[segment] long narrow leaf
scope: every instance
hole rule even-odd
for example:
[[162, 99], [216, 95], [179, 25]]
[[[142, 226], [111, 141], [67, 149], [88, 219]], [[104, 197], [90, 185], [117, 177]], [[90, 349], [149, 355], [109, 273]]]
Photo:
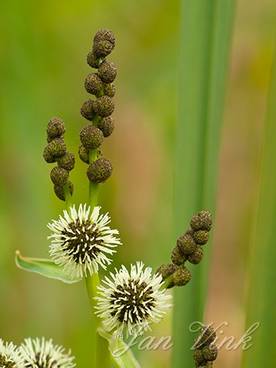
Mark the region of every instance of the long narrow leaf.
[[[215, 0], [210, 2], [201, 0], [183, 0], [182, 4], [181, 57], [179, 116], [176, 133], [176, 156], [174, 221], [175, 225], [175, 236], [182, 233], [193, 213], [203, 208], [211, 210], [214, 214], [215, 207], [216, 189], [220, 132], [222, 124], [225, 89], [225, 83], [228, 63], [235, 1], [231, 0]], [[188, 366], [192, 366], [192, 354], [190, 350], [194, 338], [189, 331], [189, 325], [194, 321], [202, 321], [207, 285], [209, 256], [205, 254], [205, 258], [201, 264], [192, 268], [193, 280], [183, 289], [179, 289], [175, 293], [173, 368], [183, 367], [183, 362]]]

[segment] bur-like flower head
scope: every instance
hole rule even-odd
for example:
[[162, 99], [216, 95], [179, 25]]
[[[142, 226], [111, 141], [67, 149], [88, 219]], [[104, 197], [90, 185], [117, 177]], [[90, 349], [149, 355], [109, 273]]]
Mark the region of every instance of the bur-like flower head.
[[62, 266], [67, 274], [74, 278], [81, 278], [85, 276], [90, 275], [98, 271], [99, 266], [105, 269], [111, 262], [110, 258], [116, 251], [116, 247], [122, 243], [118, 237], [118, 230], [109, 228], [110, 218], [108, 214], [100, 214], [100, 207], [95, 207], [93, 210], [85, 205], [80, 205], [78, 209], [73, 205], [68, 211], [65, 210], [58, 220], [54, 220], [47, 226], [53, 233], [48, 237], [51, 241], [50, 248], [50, 255], [58, 265]]
[[3, 368], [24, 368], [23, 362], [19, 353], [16, 346], [12, 343], [5, 343], [1, 338], [0, 340], [0, 367]]
[[158, 323], [162, 318], [171, 305], [171, 295], [164, 289], [162, 289], [162, 276], [159, 274], [154, 274], [150, 267], [144, 268], [143, 262], [138, 262], [132, 266], [130, 272], [123, 265], [119, 271], [114, 273], [110, 273], [110, 277], [106, 277], [98, 288], [98, 292], [96, 309], [96, 314], [102, 319], [103, 325], [106, 330], [115, 334], [115, 336], [121, 336], [124, 332], [128, 335], [141, 335], [144, 331], [149, 330], [152, 323]]
[[75, 368], [74, 358], [70, 352], [66, 352], [62, 346], [54, 345], [52, 340], [39, 339], [39, 338], [34, 339], [28, 338], [24, 342], [19, 349], [21, 355], [24, 361], [24, 367], [27, 368]]

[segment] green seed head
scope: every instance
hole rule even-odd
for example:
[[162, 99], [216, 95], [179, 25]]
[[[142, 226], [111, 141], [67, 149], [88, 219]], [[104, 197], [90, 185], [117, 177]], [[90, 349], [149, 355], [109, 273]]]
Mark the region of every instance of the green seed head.
[[185, 267], [178, 267], [178, 269], [174, 272], [173, 277], [173, 284], [176, 286], [183, 286], [187, 284], [190, 281], [192, 276], [190, 271]]
[[107, 137], [111, 135], [114, 129], [114, 121], [112, 117], [111, 116], [107, 116], [109, 117], [102, 118], [99, 122], [97, 126], [102, 132], [104, 137]]
[[79, 151], [78, 151], [80, 159], [85, 163], [89, 164], [89, 150], [88, 150], [82, 145], [79, 146]]
[[80, 139], [83, 146], [88, 150], [95, 149], [99, 147], [102, 143], [104, 138], [102, 131], [96, 127], [92, 125], [87, 125], [81, 130], [80, 135]]
[[87, 172], [88, 179], [92, 182], [95, 183], [100, 183], [105, 181], [111, 176], [112, 172], [112, 166], [110, 161], [104, 158], [100, 158], [95, 161], [89, 165]]
[[64, 169], [68, 171], [70, 171], [74, 168], [75, 164], [75, 157], [73, 153], [67, 152], [66, 153], [66, 154], [57, 160], [57, 162], [59, 167]]
[[53, 117], [49, 122], [47, 128], [47, 135], [49, 143], [52, 139], [59, 138], [65, 133], [65, 127], [63, 122], [62, 119], [55, 117]]
[[95, 115], [95, 112], [93, 110], [93, 102], [90, 98], [89, 100], [85, 101], [82, 106], [80, 111], [82, 116], [86, 119], [91, 121]]
[[171, 263], [172, 264], [164, 264], [159, 267], [156, 272], [157, 273], [158, 273], [162, 276], [163, 280], [164, 280], [170, 276], [176, 271], [177, 267], [175, 264]]
[[[44, 151], [44, 153], [47, 152], [47, 154], [53, 158], [55, 160], [65, 155], [66, 151], [66, 146], [63, 139], [61, 138], [55, 138], [47, 145]], [[44, 157], [45, 159], [45, 156]]]
[[216, 360], [218, 354], [218, 350], [216, 346], [217, 345], [212, 344], [208, 346], [206, 346], [202, 349], [202, 353], [205, 360], [208, 361], [212, 361]]
[[184, 235], [180, 236], [177, 240], [177, 245], [182, 253], [186, 255], [188, 255], [193, 254], [197, 247], [197, 245], [194, 240], [192, 234], [191, 236], [191, 232], [187, 231]]
[[105, 84], [104, 87], [104, 94], [110, 97], [114, 97], [116, 92], [116, 90], [115, 86], [111, 83], [109, 84]]
[[201, 247], [199, 246], [197, 246], [196, 250], [191, 254], [187, 256], [188, 261], [193, 264], [197, 264], [200, 263], [203, 257], [203, 251]]
[[111, 83], [115, 80], [117, 73], [117, 69], [114, 63], [104, 60], [99, 67], [98, 72], [100, 79], [105, 83]]
[[204, 230], [197, 230], [199, 231], [195, 231], [193, 234], [194, 241], [198, 244], [203, 245], [207, 243], [208, 241], [209, 235], [208, 231]]
[[106, 117], [112, 114], [114, 110], [114, 104], [111, 98], [107, 96], [98, 97], [96, 101], [93, 101], [93, 108], [96, 113], [100, 116], [102, 117]]
[[178, 246], [176, 246], [173, 250], [171, 254], [171, 259], [174, 264], [179, 266], [183, 264], [186, 261], [187, 257], [187, 256], [183, 254], [180, 250]]
[[193, 216], [190, 223], [192, 229], [196, 231], [197, 230], [203, 230], [210, 231], [212, 226], [212, 216], [210, 212], [205, 210], [203, 210]]
[[94, 73], [91, 73], [86, 77], [84, 85], [87, 92], [91, 94], [96, 96], [100, 96], [103, 91], [103, 83], [99, 77], [98, 74]]
[[44, 148], [43, 155], [44, 160], [48, 163], [52, 163], [56, 161], [56, 160], [53, 156], [48, 146], [48, 145]]
[[69, 172], [66, 170], [60, 167], [56, 166], [51, 171], [50, 175], [52, 182], [56, 185], [60, 186], [64, 186], [66, 183], [69, 177]]
[[[56, 185], [54, 185], [54, 191], [56, 195], [60, 200], [65, 201], [65, 193], [64, 186]], [[74, 188], [72, 182], [69, 181], [65, 184], [69, 186], [68, 187], [70, 193], [72, 196]]]
[[92, 52], [94, 51], [90, 51], [87, 56], [87, 61], [88, 65], [94, 68], [98, 68], [101, 62], [101, 59], [96, 57], [94, 53]]
[[203, 357], [202, 350], [200, 349], [195, 349], [193, 355], [193, 357], [197, 367], [198, 367], [202, 366], [205, 362]]

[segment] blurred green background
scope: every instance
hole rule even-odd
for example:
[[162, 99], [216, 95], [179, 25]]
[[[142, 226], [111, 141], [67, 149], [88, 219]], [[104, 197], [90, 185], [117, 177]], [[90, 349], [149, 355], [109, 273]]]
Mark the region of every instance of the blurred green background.
[[[77, 153], [80, 128], [86, 123], [79, 113], [80, 105], [88, 97], [83, 87], [84, 77], [91, 71], [86, 63], [86, 55], [91, 47], [93, 35], [98, 28], [111, 28], [118, 42], [111, 58], [118, 66], [116, 105], [116, 130], [104, 145], [104, 153], [113, 161], [114, 175], [103, 187], [101, 194], [101, 205], [112, 214], [113, 226], [119, 228], [124, 245], [117, 256], [116, 263], [130, 263], [140, 259], [156, 268], [159, 264], [167, 261], [172, 245], [172, 197], [174, 133], [178, 101], [180, 2], [175, 0], [107, 1], [57, 1], [11, 0], [1, 2], [0, 49], [1, 96], [0, 101], [0, 159], [1, 163], [0, 204], [0, 337], [20, 343], [25, 336], [51, 336], [56, 342], [72, 349], [80, 368], [89, 365], [89, 308], [83, 284], [78, 284], [71, 287], [16, 269], [13, 259], [15, 250], [20, 249], [22, 254], [37, 257], [47, 256], [47, 222], [59, 214], [64, 205], [54, 196], [49, 177], [50, 166], [43, 162], [42, 153], [45, 142], [45, 128], [50, 117], [59, 116], [63, 118], [67, 127], [66, 141], [70, 150]], [[254, 184], [258, 178], [256, 169], [263, 126], [276, 16], [276, 5], [274, 0], [239, 0], [236, 16], [221, 147], [217, 218], [216, 222], [207, 314], [208, 320], [218, 323], [227, 320], [226, 335], [240, 336], [244, 332], [245, 264], [248, 256], [249, 232], [252, 204], [254, 200]], [[77, 203], [84, 201], [88, 190], [84, 164], [78, 160], [72, 175]], [[168, 367], [170, 352], [142, 352], [140, 358], [143, 367]], [[219, 355], [218, 366], [229, 367], [238, 366], [241, 351], [223, 351]], [[159, 336], [170, 334], [170, 322], [169, 318], [152, 332]], [[188, 192], [194, 188], [182, 188]]]

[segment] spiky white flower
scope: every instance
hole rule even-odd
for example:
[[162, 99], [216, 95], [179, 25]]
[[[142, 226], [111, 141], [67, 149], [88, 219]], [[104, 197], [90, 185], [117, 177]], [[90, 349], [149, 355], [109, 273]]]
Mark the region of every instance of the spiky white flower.
[[27, 368], [75, 368], [74, 358], [71, 354], [71, 352], [65, 352], [65, 350], [62, 346], [54, 345], [52, 340], [47, 340], [44, 338], [39, 338], [33, 339], [29, 338], [24, 340], [24, 343], [20, 346], [19, 350], [22, 357], [24, 361], [24, 367]]
[[23, 360], [22, 359], [18, 351], [16, 346], [11, 342], [10, 343], [4, 342], [0, 337], [0, 368], [24, 368]]
[[103, 326], [107, 331], [115, 334], [115, 336], [121, 336], [124, 332], [128, 335], [140, 335], [145, 331], [150, 329], [151, 323], [158, 323], [171, 306], [171, 295], [162, 286], [162, 277], [158, 274], [153, 274], [152, 268], [148, 267], [144, 268], [144, 264], [139, 262], [131, 266], [130, 272], [122, 265], [119, 271], [116, 269], [114, 274], [110, 272], [110, 277], [105, 277], [98, 289], [97, 304], [95, 307], [96, 313], [102, 320]]
[[122, 243], [117, 236], [118, 230], [109, 228], [110, 218], [108, 214], [100, 214], [100, 207], [96, 207], [92, 210], [84, 204], [79, 206], [78, 211], [75, 206], [70, 207], [69, 211], [64, 210], [63, 216], [59, 216], [59, 220], [54, 220], [47, 226], [53, 233], [48, 237], [51, 239], [50, 250], [50, 256], [54, 259], [55, 263], [63, 267], [65, 272], [73, 278], [81, 278], [85, 276], [90, 275], [98, 271], [99, 266], [105, 269], [107, 265], [111, 263], [110, 257], [116, 252], [115, 248]]

